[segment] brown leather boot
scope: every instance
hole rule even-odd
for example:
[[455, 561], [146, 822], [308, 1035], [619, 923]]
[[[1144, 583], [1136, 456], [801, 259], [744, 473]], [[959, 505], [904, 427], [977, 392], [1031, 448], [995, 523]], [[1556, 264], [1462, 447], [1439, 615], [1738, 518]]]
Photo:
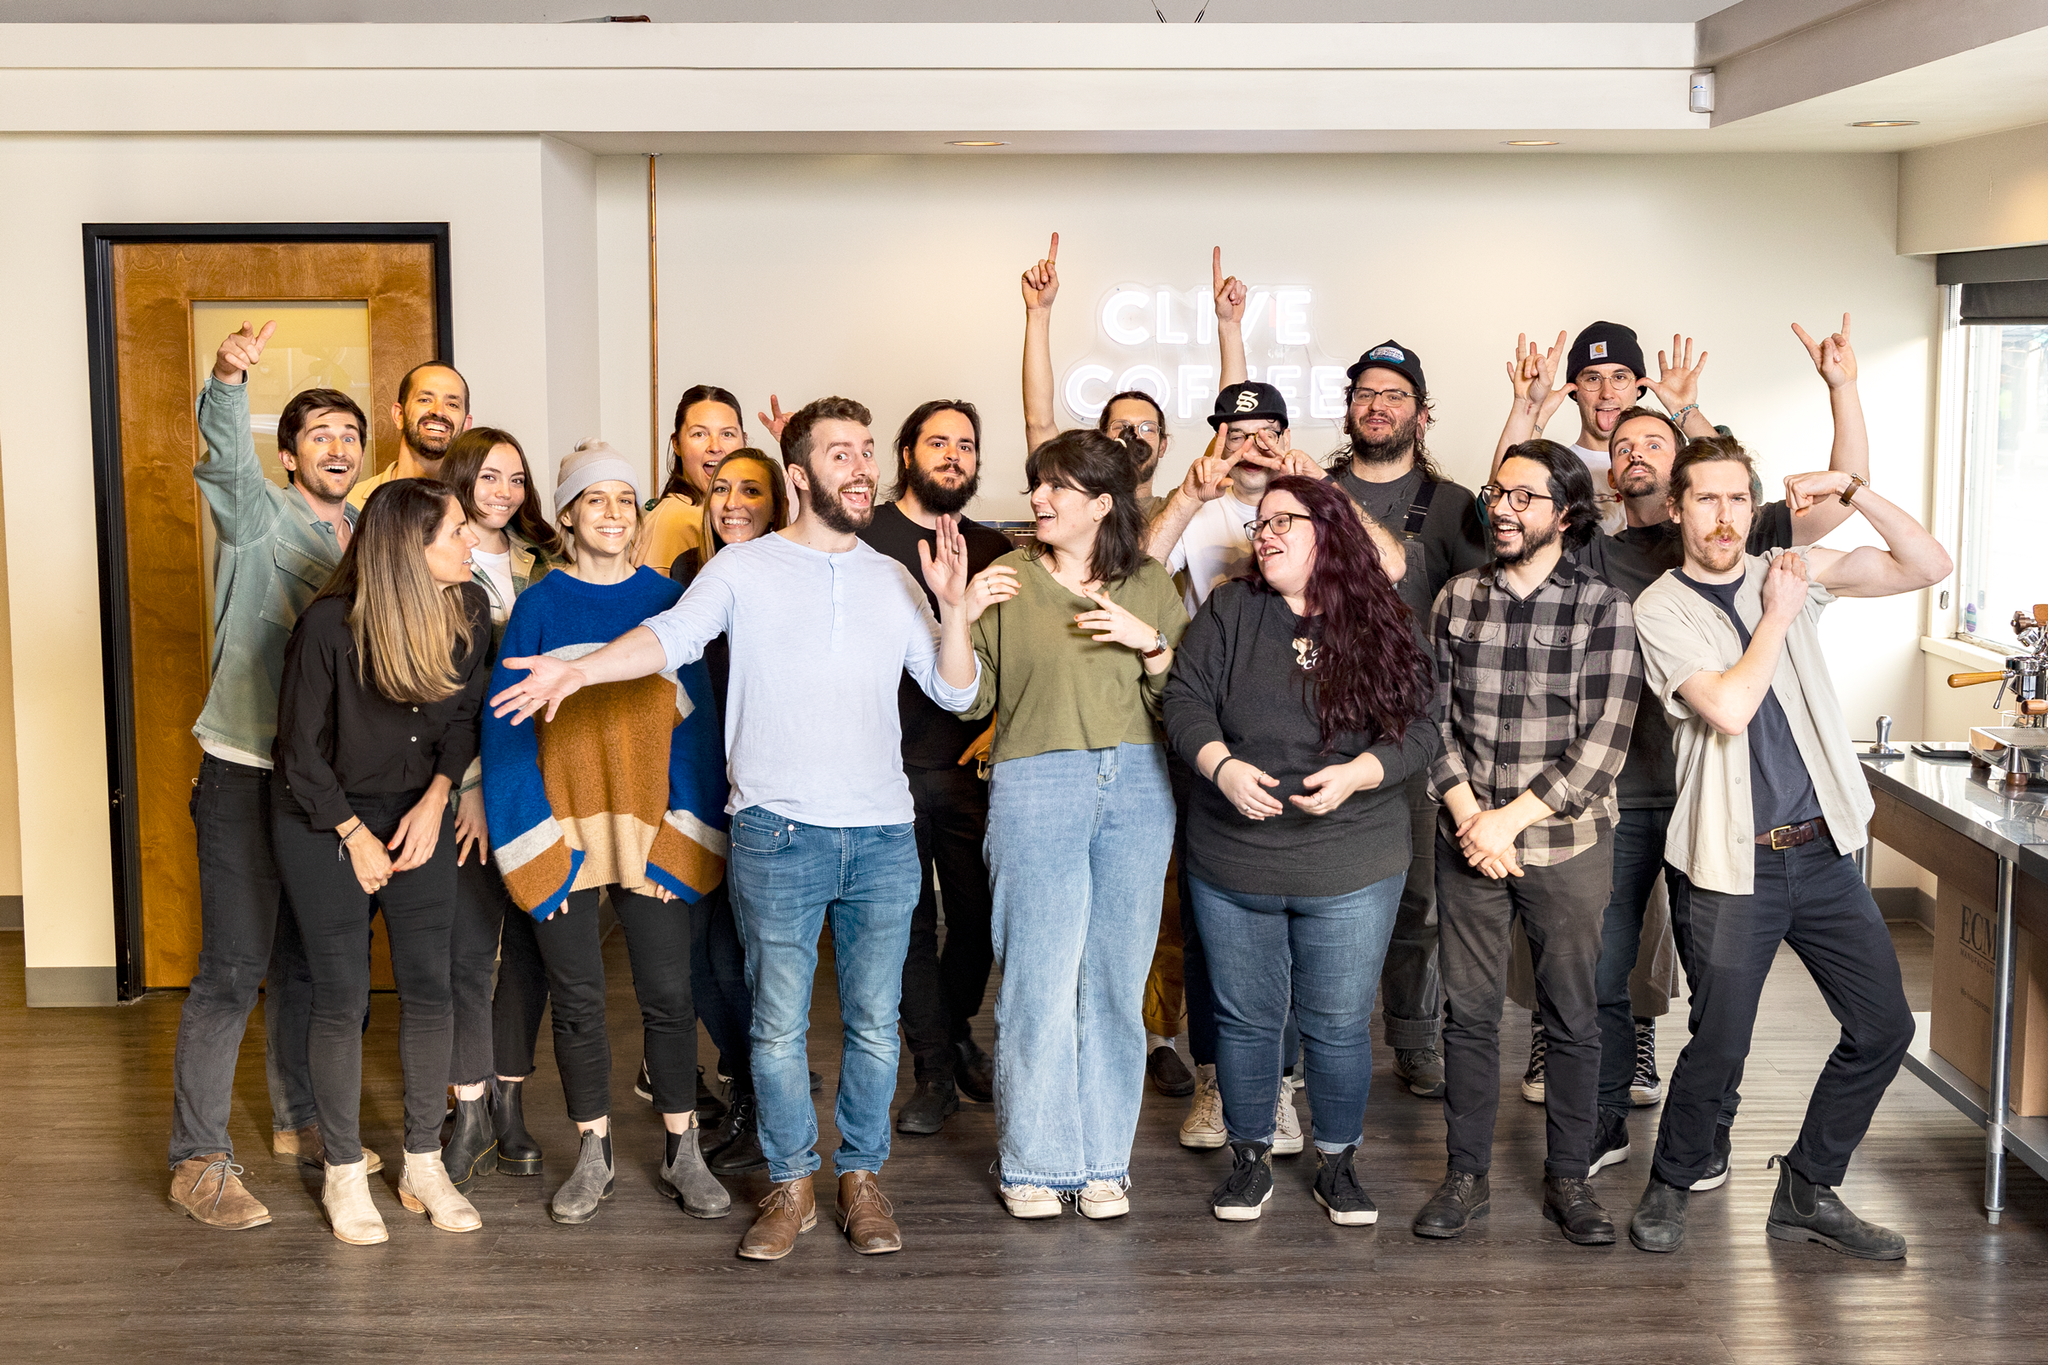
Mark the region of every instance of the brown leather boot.
[[[325, 1167], [325, 1149], [319, 1125], [315, 1123], [298, 1129], [274, 1131], [272, 1153], [275, 1160], [281, 1163], [297, 1162], [314, 1167]], [[365, 1146], [362, 1150], [367, 1164], [366, 1173], [373, 1174], [382, 1170], [383, 1164], [380, 1157]]]
[[796, 1179], [775, 1184], [768, 1195], [760, 1201], [761, 1212], [742, 1240], [737, 1253], [742, 1259], [779, 1260], [791, 1252], [799, 1234], [815, 1227], [816, 1215], [812, 1176], [806, 1175]]
[[248, 1192], [237, 1177], [242, 1170], [227, 1153], [206, 1153], [180, 1163], [172, 1172], [169, 1196], [172, 1203], [195, 1220], [207, 1226], [228, 1230], [240, 1230], [268, 1224], [273, 1220], [267, 1208]]
[[889, 1201], [880, 1191], [876, 1173], [864, 1171], [850, 1171], [839, 1176], [836, 1217], [853, 1249], [862, 1255], [884, 1254], [902, 1250], [901, 1232], [892, 1217], [893, 1209]]

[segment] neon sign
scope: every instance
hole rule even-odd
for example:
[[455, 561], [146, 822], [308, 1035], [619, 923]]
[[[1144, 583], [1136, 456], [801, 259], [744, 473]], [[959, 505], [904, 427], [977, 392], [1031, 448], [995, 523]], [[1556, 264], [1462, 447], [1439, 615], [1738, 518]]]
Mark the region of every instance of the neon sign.
[[[1212, 410], [1220, 373], [1212, 290], [1131, 283], [1114, 286], [1101, 298], [1095, 313], [1098, 328], [1096, 353], [1068, 367], [1060, 383], [1060, 396], [1068, 412], [1084, 424], [1094, 424], [1111, 394], [1134, 389], [1151, 395], [1171, 419], [1205, 418]], [[1306, 285], [1251, 285], [1247, 292], [1243, 325], [1248, 377], [1274, 385], [1288, 402], [1290, 425], [1341, 422], [1345, 411], [1345, 365], [1331, 361], [1315, 343], [1313, 329], [1314, 291]]]

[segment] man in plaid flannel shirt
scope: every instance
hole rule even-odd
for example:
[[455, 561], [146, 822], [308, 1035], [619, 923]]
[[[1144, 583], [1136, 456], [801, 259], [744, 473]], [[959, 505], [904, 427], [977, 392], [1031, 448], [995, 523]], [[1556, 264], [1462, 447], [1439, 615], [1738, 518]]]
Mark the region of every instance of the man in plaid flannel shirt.
[[1451, 578], [1435, 601], [1430, 621], [1445, 749], [1431, 774], [1431, 791], [1445, 803], [1436, 841], [1441, 963], [1446, 995], [1447, 1178], [1413, 1223], [1418, 1236], [1455, 1238], [1488, 1204], [1492, 1137], [1500, 1091], [1498, 1034], [1514, 918], [1521, 917], [1530, 945], [1543, 1020], [1550, 1041], [1544, 1211], [1574, 1243], [1602, 1245], [1615, 1241], [1614, 1225], [1594, 1199], [1587, 1178], [1596, 1109], [1599, 1056], [1595, 975], [1612, 866], [1616, 779], [1625, 759], [1641, 688], [1641, 669], [1629, 599], [1563, 554], [1597, 533], [1598, 517], [1590, 475], [1574, 453], [1553, 441], [1533, 440], [1512, 448], [1481, 497], [1489, 513], [1494, 562]]

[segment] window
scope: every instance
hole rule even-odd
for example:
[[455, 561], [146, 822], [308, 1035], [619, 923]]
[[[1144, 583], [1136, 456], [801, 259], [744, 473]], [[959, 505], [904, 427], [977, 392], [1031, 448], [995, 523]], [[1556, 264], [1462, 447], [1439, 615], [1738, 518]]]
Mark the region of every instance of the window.
[[2003, 648], [2014, 646], [2009, 625], [2013, 614], [2048, 599], [2048, 564], [2039, 552], [2048, 502], [2048, 323], [1969, 324], [1962, 328], [1963, 486], [1958, 585], [1957, 633]]

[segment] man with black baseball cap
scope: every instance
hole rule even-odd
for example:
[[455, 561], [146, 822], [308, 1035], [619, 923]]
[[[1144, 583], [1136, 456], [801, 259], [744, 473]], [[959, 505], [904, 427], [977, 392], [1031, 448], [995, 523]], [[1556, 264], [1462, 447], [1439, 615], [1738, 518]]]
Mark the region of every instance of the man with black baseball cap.
[[[1332, 466], [1332, 478], [1368, 515], [1402, 539], [1408, 559], [1396, 586], [1422, 633], [1436, 595], [1452, 576], [1487, 563], [1490, 554], [1471, 490], [1446, 480], [1426, 452], [1425, 435], [1432, 416], [1422, 362], [1413, 349], [1391, 338], [1365, 352], [1347, 372], [1346, 445]], [[1439, 1040], [1442, 999], [1437, 957], [1434, 840], [1438, 803], [1428, 795], [1427, 774], [1419, 774], [1407, 783], [1415, 848], [1383, 969], [1380, 995], [1387, 1046], [1395, 1053], [1394, 1074], [1417, 1096], [1441, 1097], [1445, 1083]]]

